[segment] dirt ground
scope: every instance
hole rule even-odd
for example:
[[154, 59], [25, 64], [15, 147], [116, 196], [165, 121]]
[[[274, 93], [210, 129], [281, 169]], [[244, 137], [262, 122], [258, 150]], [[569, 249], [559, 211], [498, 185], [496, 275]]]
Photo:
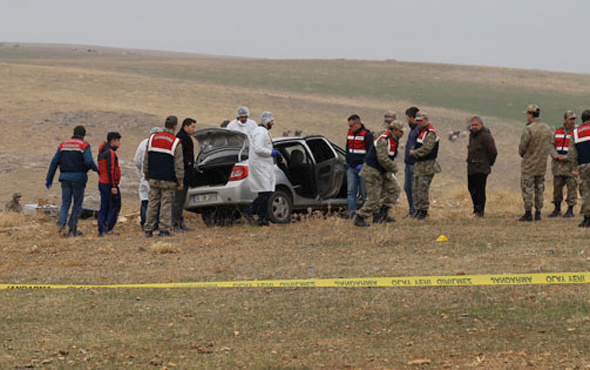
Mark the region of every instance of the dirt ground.
[[[460, 127], [471, 113], [436, 105], [424, 106], [442, 135], [440, 158], [443, 172], [433, 180], [431, 216], [423, 222], [402, 218], [406, 211], [405, 197], [393, 211], [397, 223], [360, 229], [352, 226], [352, 222], [333, 215], [308, 214], [289, 224], [259, 228], [243, 225], [207, 228], [197, 214], [187, 214], [187, 224], [195, 230], [168, 238], [146, 239], [138, 224], [137, 170], [131, 160], [138, 144], [154, 125], [160, 125], [168, 114], [197, 118], [199, 127], [214, 126], [233, 116], [238, 105], [246, 104], [255, 112], [271, 107], [277, 118], [277, 131], [303, 129], [304, 134], [322, 134], [343, 147], [347, 115], [358, 112], [369, 126], [378, 127], [384, 110], [393, 108], [400, 112], [413, 103], [370, 96], [357, 97], [328, 86], [326, 94], [311, 90], [325, 87], [295, 78], [287, 82], [292, 90], [262, 88], [255, 84], [279, 76], [298, 62], [251, 61], [246, 65], [253, 83], [240, 85], [222, 78], [232, 67], [240, 71], [239, 61], [192, 60], [121, 54], [72, 55], [66, 58], [61, 54], [7, 58], [1, 60], [0, 124], [6, 134], [0, 137], [0, 199], [8, 201], [14, 191], [22, 191], [25, 204], [43, 200], [60, 205], [60, 192], [56, 177], [52, 190], [44, 189], [47, 167], [59, 143], [70, 136], [75, 125], [85, 124], [94, 155], [109, 131], [120, 131], [124, 138], [118, 153], [122, 170], [123, 211], [115, 230], [121, 235], [98, 238], [95, 219], [80, 220], [81, 238], [63, 238], [57, 234], [56, 218], [43, 215], [26, 216], [0, 213], [0, 284], [144, 284], [149, 283], [355, 277], [461, 275], [588, 271], [590, 233], [575, 226], [580, 220], [578, 205], [574, 220], [560, 218], [522, 224], [515, 220], [523, 212], [519, 189], [519, 159], [516, 151], [521, 121], [485, 117], [495, 136], [500, 155], [488, 182], [489, 193], [485, 219], [473, 218], [465, 179], [466, 134], [451, 143], [445, 133]], [[457, 369], [589, 369], [590, 297], [587, 284], [494, 287], [258, 289], [120, 289], [22, 290], [0, 291], [0, 368], [89, 369], [153, 368], [162, 369]], [[402, 66], [457, 83], [472, 80], [483, 85], [540, 88], [538, 79], [560, 80], [561, 76], [527, 71], [474, 70], [453, 72], [454, 66]], [[87, 205], [98, 206], [97, 175], [90, 173], [86, 196]], [[373, 68], [377, 63], [342, 62], [349, 72]], [[548, 179], [545, 204], [548, 208], [551, 189]], [[566, 85], [555, 84], [550, 89], [562, 92]], [[322, 67], [318, 61], [309, 61], [316, 69]], [[572, 90], [586, 95], [584, 86]], [[449, 242], [435, 241], [444, 234]], [[408, 81], [420, 77], [404, 74]]]

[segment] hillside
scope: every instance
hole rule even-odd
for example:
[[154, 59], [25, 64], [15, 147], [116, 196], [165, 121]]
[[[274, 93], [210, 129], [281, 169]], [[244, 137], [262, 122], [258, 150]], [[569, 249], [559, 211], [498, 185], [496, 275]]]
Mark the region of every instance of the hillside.
[[[433, 183], [433, 194], [437, 196], [465, 184], [464, 173], [466, 136], [453, 143], [446, 140], [447, 132], [464, 128], [467, 117], [477, 114], [483, 116], [496, 137], [500, 155], [490, 180], [490, 187], [518, 189], [518, 160], [516, 148], [523, 120], [522, 110], [532, 102], [542, 106], [542, 118], [551, 125], [560, 125], [562, 112], [567, 109], [582, 110], [590, 94], [590, 76], [524, 70], [384, 61], [336, 60], [263, 60], [163, 54], [102, 48], [5, 44], [0, 46], [0, 71], [4, 87], [0, 93], [0, 124], [11, 133], [0, 139], [2, 161], [0, 179], [5, 185], [0, 192], [0, 197], [7, 198], [16, 189], [23, 190], [27, 203], [44, 196], [55, 202], [59, 200], [58, 190], [45, 191], [43, 187], [46, 168], [58, 143], [69, 135], [76, 124], [88, 125], [88, 138], [95, 151], [108, 130], [120, 130], [124, 137], [120, 152], [123, 168], [124, 204], [134, 200], [137, 175], [131, 163], [135, 148], [153, 126], [161, 123], [168, 114], [196, 118], [201, 126], [214, 126], [234, 116], [237, 105], [248, 105], [255, 119], [264, 110], [271, 110], [277, 118], [275, 137], [285, 130], [303, 130], [304, 134], [322, 134], [343, 146], [347, 115], [358, 113], [370, 129], [378, 130], [385, 109], [394, 109], [402, 116], [407, 106], [416, 105], [431, 113], [431, 120], [444, 138], [440, 156], [443, 172]], [[98, 196], [94, 186], [88, 186], [90, 202]]]

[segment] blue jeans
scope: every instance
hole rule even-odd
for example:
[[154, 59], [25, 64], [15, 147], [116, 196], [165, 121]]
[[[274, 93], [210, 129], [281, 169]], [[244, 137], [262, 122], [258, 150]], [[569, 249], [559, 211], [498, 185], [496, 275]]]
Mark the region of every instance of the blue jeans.
[[361, 199], [362, 203], [364, 203], [367, 197], [366, 188], [365, 182], [363, 178], [359, 176], [359, 171], [352, 167], [347, 167], [347, 213], [350, 217], [354, 215], [357, 207], [357, 196], [360, 191]]
[[60, 229], [65, 229], [69, 209], [73, 199], [73, 205], [68, 224], [70, 230], [77, 230], [77, 223], [82, 211], [82, 206], [84, 198], [85, 183], [66, 180], [61, 180], [62, 194], [62, 203], [57, 224]]
[[117, 193], [115, 196], [111, 191], [111, 185], [99, 183], [99, 189], [101, 197], [100, 205], [100, 209], [98, 217], [98, 234], [107, 232], [112, 230], [116, 224], [119, 212], [121, 208], [121, 199], [119, 187], [117, 187]]
[[148, 205], [148, 200], [143, 200], [141, 201], [140, 212], [140, 224], [143, 230], [145, 224], [146, 218], [147, 209]]
[[413, 199], [413, 185], [414, 169], [414, 165], [410, 165], [406, 164], [405, 168], [404, 191], [405, 191], [409, 207], [409, 213], [414, 215], [415, 211]]

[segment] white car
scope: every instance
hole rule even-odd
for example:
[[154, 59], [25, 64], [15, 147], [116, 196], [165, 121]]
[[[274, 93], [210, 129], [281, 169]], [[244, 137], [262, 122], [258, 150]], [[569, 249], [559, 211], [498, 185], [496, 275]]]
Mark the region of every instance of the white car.
[[[293, 211], [346, 208], [347, 200], [345, 157], [345, 151], [333, 144], [323, 136], [316, 135], [305, 137], [286, 137], [273, 139], [273, 145], [280, 153], [283, 161], [275, 165], [276, 187], [269, 200], [269, 220], [275, 223], [289, 223]], [[196, 131], [194, 135], [199, 143], [200, 150], [195, 161], [195, 168], [184, 209], [202, 214], [204, 222], [209, 226], [232, 224], [241, 218], [244, 208], [256, 198], [257, 194], [251, 191], [248, 181], [249, 168], [248, 163], [248, 136], [240, 132], [219, 128], [207, 128]]]

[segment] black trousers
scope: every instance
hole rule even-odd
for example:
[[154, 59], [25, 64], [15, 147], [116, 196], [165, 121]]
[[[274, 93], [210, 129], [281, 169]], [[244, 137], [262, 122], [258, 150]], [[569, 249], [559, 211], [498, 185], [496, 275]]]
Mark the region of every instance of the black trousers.
[[488, 174], [477, 173], [477, 174], [468, 175], [468, 189], [473, 203], [473, 207], [474, 213], [478, 214], [483, 215], [485, 210], [486, 196], [486, 186], [487, 178]]
[[273, 192], [259, 192], [257, 198], [246, 208], [245, 212], [250, 215], [254, 214], [258, 215], [259, 219], [266, 221], [268, 220], [268, 201]]
[[188, 186], [189, 185], [185, 184], [183, 190], [176, 190], [175, 195], [172, 206], [172, 228], [178, 228], [184, 226], [184, 218], [183, 216], [184, 206], [188, 191]]

